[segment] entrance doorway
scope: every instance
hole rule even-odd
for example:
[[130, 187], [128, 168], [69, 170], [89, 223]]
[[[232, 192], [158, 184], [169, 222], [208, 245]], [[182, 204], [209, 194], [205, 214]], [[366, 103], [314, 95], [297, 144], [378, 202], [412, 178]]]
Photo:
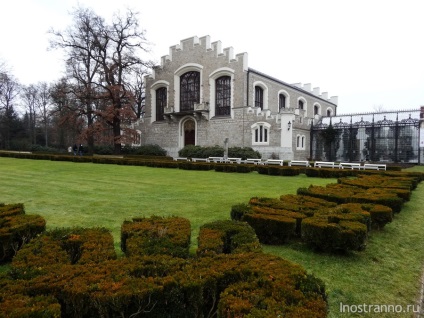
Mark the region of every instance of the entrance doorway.
[[191, 145], [195, 145], [195, 124], [194, 120], [190, 119], [185, 121], [183, 126], [184, 136], [184, 146]]

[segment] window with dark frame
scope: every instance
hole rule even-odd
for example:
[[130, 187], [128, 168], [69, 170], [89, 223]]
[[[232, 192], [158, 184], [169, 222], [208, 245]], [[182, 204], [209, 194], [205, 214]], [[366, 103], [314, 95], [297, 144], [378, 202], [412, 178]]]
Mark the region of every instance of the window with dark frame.
[[167, 89], [166, 87], [162, 87], [156, 90], [156, 121], [160, 121], [164, 120], [164, 109], [167, 105]]
[[231, 76], [223, 76], [216, 79], [215, 86], [215, 99], [216, 103], [215, 107], [215, 114], [218, 116], [229, 116], [231, 112]]
[[318, 115], [319, 113], [319, 109], [318, 105], [315, 105], [314, 108], [314, 115]]
[[284, 109], [286, 106], [286, 96], [283, 94], [279, 94], [279, 110]]
[[180, 111], [189, 111], [194, 110], [194, 104], [200, 102], [200, 73], [196, 71], [191, 71], [183, 74], [180, 78]]
[[259, 107], [259, 108], [263, 109], [263, 89], [261, 87], [257, 86], [255, 86], [255, 107]]
[[267, 143], [268, 141], [268, 128], [263, 125], [258, 125], [254, 131], [254, 142], [257, 143]]
[[298, 103], [298, 108], [302, 110], [304, 109], [304, 102], [301, 100], [299, 100]]

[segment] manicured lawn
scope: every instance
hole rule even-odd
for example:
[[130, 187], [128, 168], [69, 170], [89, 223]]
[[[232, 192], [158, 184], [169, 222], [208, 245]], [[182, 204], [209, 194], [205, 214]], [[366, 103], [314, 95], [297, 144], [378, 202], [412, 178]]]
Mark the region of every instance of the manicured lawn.
[[[207, 171], [187, 171], [183, 170], [79, 163], [0, 158], [0, 202], [25, 204], [27, 214], [41, 214], [47, 221], [48, 228], [76, 226], [90, 227], [99, 226], [109, 228], [114, 235], [117, 249], [120, 241], [120, 227], [123, 221], [136, 216], [165, 215], [174, 215], [187, 217], [191, 221], [193, 249], [194, 250], [200, 225], [215, 220], [229, 218], [231, 206], [238, 203], [247, 203], [252, 196], [278, 197], [282, 194], [295, 193], [297, 189], [311, 184], [320, 185], [337, 182], [333, 179], [309, 178], [303, 175], [296, 177], [277, 177], [260, 175], [256, 173], [242, 174]], [[359, 316], [339, 312], [340, 305], [402, 305], [406, 311], [407, 305], [415, 305], [420, 289], [419, 282], [424, 262], [424, 237], [422, 229], [424, 224], [424, 183], [414, 193], [411, 200], [395, 218], [394, 222], [377, 232], [371, 232], [366, 251], [343, 255], [317, 254], [298, 242], [282, 246], [264, 246], [265, 251], [299, 263], [309, 271], [325, 281], [329, 298], [330, 310], [329, 317], [355, 317]], [[364, 317], [412, 317], [412, 313], [370, 314], [358, 315]], [[2, 266], [0, 273], [8, 267]], [[424, 171], [421, 167], [413, 169]]]
[[116, 246], [119, 246], [121, 224], [126, 220], [130, 220], [134, 217], [157, 215], [165, 216], [172, 215], [187, 217], [191, 222], [193, 246], [197, 241], [198, 229], [202, 224], [220, 219], [229, 219], [231, 206], [240, 203], [247, 203], [252, 196], [278, 197], [282, 194], [295, 193], [297, 189], [312, 184], [323, 185], [336, 180], [312, 179], [303, 175], [298, 177], [277, 177], [260, 175], [256, 173], [243, 174], [235, 173], [223, 173], [212, 171], [191, 171], [175, 169], [166, 169], [132, 166], [104, 165], [99, 164], [46, 161], [20, 159], [0, 158], [0, 202], [9, 203], [24, 203], [27, 214], [40, 214], [46, 219], [48, 228], [77, 226], [86, 227], [102, 226], [111, 230], [115, 238]]

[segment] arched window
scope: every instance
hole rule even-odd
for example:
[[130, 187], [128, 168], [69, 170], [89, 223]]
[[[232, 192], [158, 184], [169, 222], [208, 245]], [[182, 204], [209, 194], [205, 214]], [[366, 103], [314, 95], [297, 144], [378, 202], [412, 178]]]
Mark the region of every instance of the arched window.
[[252, 144], [255, 145], [261, 145], [269, 144], [269, 139], [270, 129], [271, 125], [268, 123], [256, 123], [251, 126], [252, 132]]
[[200, 73], [196, 71], [192, 71], [185, 73], [181, 76], [180, 81], [180, 111], [187, 111], [194, 110], [194, 104], [200, 102]]
[[255, 107], [259, 107], [259, 108], [263, 109], [263, 102], [264, 104], [263, 95], [264, 95], [263, 90], [261, 87], [257, 86], [255, 86]]
[[279, 110], [284, 109], [286, 106], [286, 97], [285, 95], [280, 93], [279, 96]]
[[314, 105], [314, 115], [319, 115], [319, 106], [318, 105]]
[[215, 114], [218, 116], [229, 116], [231, 113], [231, 76], [222, 76], [217, 79], [215, 83]]
[[167, 88], [165, 87], [161, 87], [156, 90], [156, 121], [159, 121], [164, 120], [164, 110], [167, 105]]
[[331, 109], [327, 109], [327, 115], [328, 117], [332, 116], [332, 112]]
[[298, 108], [302, 110], [304, 109], [304, 101], [299, 99], [298, 104]]
[[305, 143], [306, 139], [304, 135], [297, 135], [296, 138], [296, 149], [299, 150], [304, 150], [305, 148]]

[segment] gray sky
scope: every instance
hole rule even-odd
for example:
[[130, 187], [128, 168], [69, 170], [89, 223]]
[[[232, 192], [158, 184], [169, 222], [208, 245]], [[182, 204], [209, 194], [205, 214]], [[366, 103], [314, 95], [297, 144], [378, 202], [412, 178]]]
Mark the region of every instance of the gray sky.
[[[125, 12], [127, 7], [140, 13], [140, 24], [152, 46], [149, 58], [159, 62], [160, 57], [169, 53], [169, 47], [188, 37], [209, 35], [212, 42], [220, 40], [223, 48], [232, 46], [235, 54], [248, 52], [249, 67], [291, 84], [296, 83], [308, 83], [331, 96], [339, 96], [338, 114], [372, 111], [377, 108], [387, 110], [416, 109], [424, 105], [424, 28], [422, 22], [424, 10], [424, 0], [357, 0], [353, 1], [335, 0], [265, 0], [255, 3], [243, 0], [178, 0], [147, 1], [143, 0], [86, 0], [79, 2], [82, 6], [90, 8], [108, 21], [115, 11]], [[61, 77], [63, 70], [62, 51], [48, 51], [49, 28], [63, 30], [72, 23], [69, 12], [79, 4], [76, 0], [19, 0], [3, 2], [0, 14], [0, 56], [21, 83], [29, 84], [41, 81], [52, 82]]]

